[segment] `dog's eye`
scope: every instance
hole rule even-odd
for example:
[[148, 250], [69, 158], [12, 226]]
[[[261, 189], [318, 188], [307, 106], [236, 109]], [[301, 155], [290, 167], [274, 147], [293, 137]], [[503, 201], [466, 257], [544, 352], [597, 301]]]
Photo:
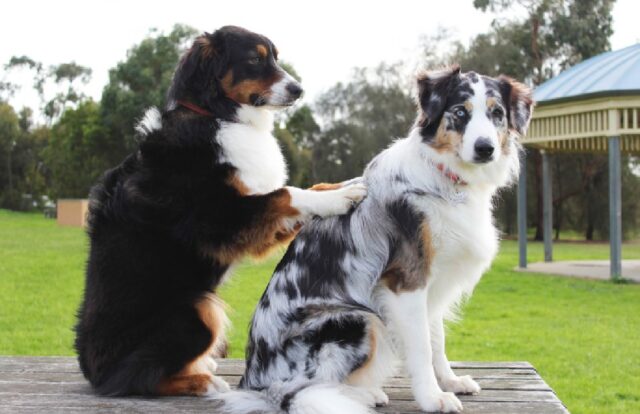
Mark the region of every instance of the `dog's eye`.
[[454, 115], [458, 118], [462, 118], [466, 117], [467, 113], [464, 109], [459, 109], [461, 108], [454, 110]]
[[492, 110], [492, 114], [495, 118], [502, 119], [504, 112], [501, 108], [497, 107], [496, 107]]
[[260, 64], [262, 60], [261, 57], [253, 57], [248, 60], [248, 62], [249, 64], [254, 65]]

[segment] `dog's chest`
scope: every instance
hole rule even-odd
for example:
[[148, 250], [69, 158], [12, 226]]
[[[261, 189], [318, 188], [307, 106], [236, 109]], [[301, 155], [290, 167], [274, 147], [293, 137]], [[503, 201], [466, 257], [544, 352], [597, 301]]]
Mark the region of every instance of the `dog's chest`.
[[223, 150], [222, 161], [232, 164], [237, 170], [237, 176], [249, 190], [251, 194], [262, 194], [270, 192], [282, 187], [287, 179], [287, 170], [285, 161], [278, 142], [269, 130], [257, 128], [251, 125], [239, 123], [223, 123], [216, 138]]
[[469, 203], [469, 204], [462, 203], [454, 206], [446, 204], [431, 205], [426, 212], [434, 256], [434, 264], [445, 267], [449, 264], [458, 264], [463, 261], [470, 265], [476, 264], [483, 267], [489, 264], [497, 252], [498, 244], [497, 232], [493, 224], [490, 205]]

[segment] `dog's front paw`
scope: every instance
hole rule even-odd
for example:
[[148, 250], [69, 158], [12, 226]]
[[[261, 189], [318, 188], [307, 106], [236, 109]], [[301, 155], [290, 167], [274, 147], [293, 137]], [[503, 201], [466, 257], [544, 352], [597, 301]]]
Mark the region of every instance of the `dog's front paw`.
[[455, 413], [460, 412], [463, 410], [462, 402], [451, 392], [444, 392], [440, 391], [435, 393], [424, 396], [419, 396], [422, 398], [416, 398], [416, 399], [422, 410], [429, 412]]
[[476, 394], [480, 392], [481, 388], [477, 382], [473, 380], [471, 376], [467, 375], [463, 376], [455, 376], [451, 378], [441, 381], [441, 388], [446, 391], [452, 392], [458, 394]]
[[322, 211], [318, 211], [317, 215], [323, 216], [338, 215], [347, 213], [352, 206], [363, 200], [367, 193], [367, 187], [361, 183], [349, 185], [336, 190], [328, 191], [323, 194], [327, 196], [327, 198], [323, 204]]

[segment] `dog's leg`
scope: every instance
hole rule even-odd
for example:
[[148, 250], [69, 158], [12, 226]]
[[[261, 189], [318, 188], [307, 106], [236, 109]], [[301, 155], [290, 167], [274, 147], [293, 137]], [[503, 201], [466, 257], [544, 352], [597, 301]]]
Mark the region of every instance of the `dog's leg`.
[[361, 182], [344, 186], [341, 184], [329, 185], [333, 188], [327, 188], [327, 184], [318, 185], [315, 189], [305, 190], [294, 187], [286, 187], [291, 197], [291, 206], [299, 211], [302, 221], [316, 215], [322, 217], [346, 213], [352, 205], [362, 200], [366, 194], [366, 187]]
[[383, 406], [388, 404], [389, 398], [382, 388], [384, 381], [393, 374], [395, 368], [393, 352], [390, 345], [387, 340], [387, 335], [381, 321], [378, 317], [371, 316], [369, 324], [368, 343], [368, 358], [355, 371], [351, 372], [344, 382], [350, 385], [356, 386], [371, 395], [372, 399], [376, 406]]
[[309, 190], [318, 191], [323, 191], [334, 190], [339, 189], [346, 186], [357, 184], [362, 184], [364, 181], [363, 177], [358, 177], [338, 183], [318, 183], [309, 188]]
[[286, 242], [292, 238], [303, 224], [314, 216], [324, 217], [346, 213], [354, 203], [360, 202], [366, 194], [366, 187], [362, 184], [349, 185], [335, 190], [319, 191], [305, 190], [293, 187], [287, 187], [265, 194], [250, 195], [242, 193], [247, 189], [238, 181], [231, 180], [229, 184], [237, 189], [237, 197], [231, 198], [225, 205], [211, 204], [211, 211], [204, 211], [193, 221], [201, 224], [198, 229], [203, 253], [212, 256], [222, 265], [230, 265], [238, 261], [243, 255], [264, 256], [273, 248]]
[[404, 355], [407, 369], [411, 378], [414, 397], [422, 409], [429, 412], [458, 412], [462, 410], [462, 404], [453, 393], [442, 391], [437, 381], [432, 362], [432, 354], [430, 334], [428, 327], [428, 320], [425, 288], [413, 291], [395, 293], [387, 290], [383, 299], [391, 328], [395, 334], [399, 335], [403, 345]]
[[436, 375], [443, 390], [460, 394], [477, 394], [481, 389], [479, 385], [469, 375], [461, 376], [457, 376], [451, 368], [445, 352], [445, 335], [443, 319], [439, 314], [431, 318], [429, 325], [430, 329], [432, 349], [433, 351], [433, 364]]

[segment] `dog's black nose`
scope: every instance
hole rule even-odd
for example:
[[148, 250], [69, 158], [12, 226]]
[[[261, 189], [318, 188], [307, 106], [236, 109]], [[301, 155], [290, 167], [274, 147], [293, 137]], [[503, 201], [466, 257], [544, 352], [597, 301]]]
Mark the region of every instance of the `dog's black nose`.
[[490, 140], [486, 138], [480, 138], [476, 140], [474, 147], [476, 155], [475, 157], [475, 161], [480, 162], [487, 162], [491, 160], [494, 151], [494, 147]]
[[301, 87], [298, 83], [290, 82], [292, 83], [287, 84], [286, 89], [289, 94], [295, 99], [299, 98], [302, 94], [303, 93], [303, 89]]

